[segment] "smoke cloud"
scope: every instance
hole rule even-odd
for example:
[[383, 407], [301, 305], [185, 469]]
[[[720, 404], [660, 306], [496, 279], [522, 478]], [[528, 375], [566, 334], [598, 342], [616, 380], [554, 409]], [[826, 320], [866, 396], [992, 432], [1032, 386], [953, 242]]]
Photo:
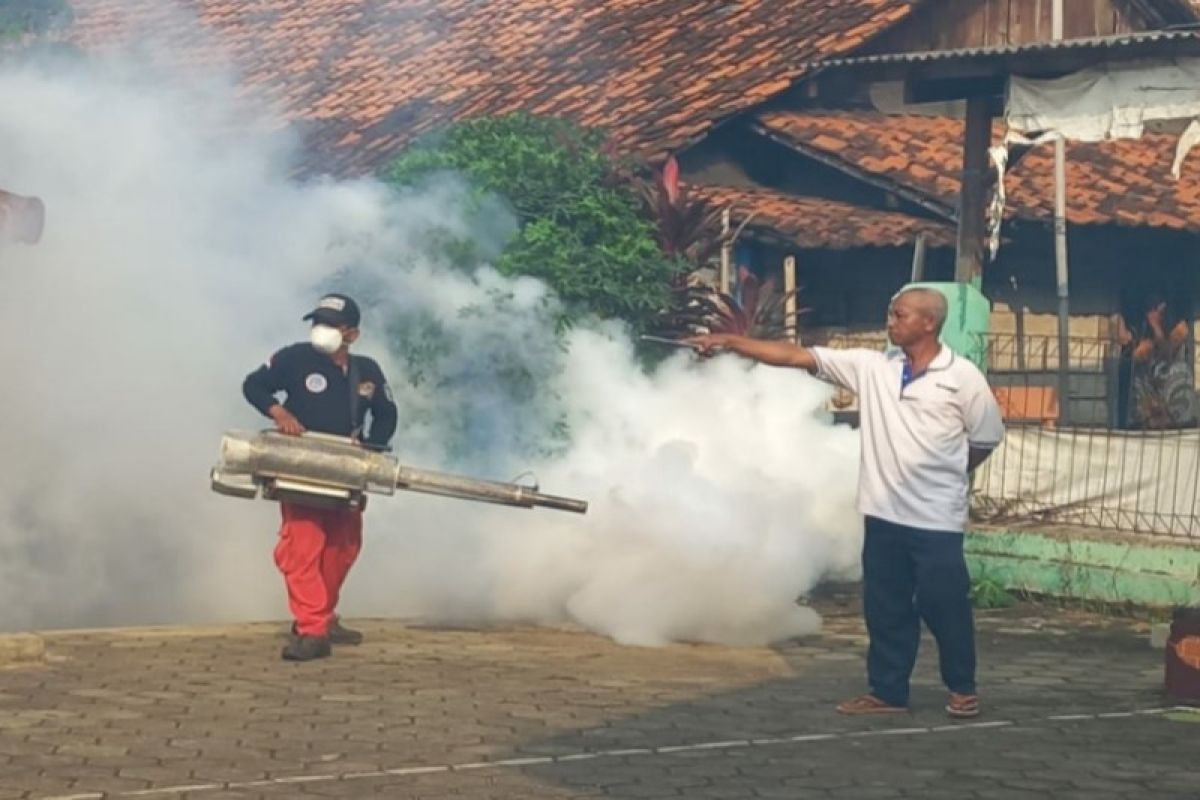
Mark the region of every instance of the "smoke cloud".
[[[831, 425], [821, 411], [828, 389], [807, 376], [722, 358], [699, 364], [682, 352], [649, 373], [639, 365], [625, 330], [611, 323], [590, 323], [556, 339], [557, 300], [538, 281], [502, 277], [484, 263], [468, 271], [441, 263], [427, 245], [433, 229], [474, 237], [484, 255], [497, 252], [515, 223], [499, 206], [468, 230], [465, 187], [449, 177], [403, 195], [371, 181], [296, 181], [287, 177], [298, 152], [275, 121], [247, 114], [225, 77], [198, 80], [128, 57], [0, 66], [0, 187], [46, 200], [47, 224], [41, 244], [0, 249], [0, 370], [7, 379], [0, 419], [0, 630], [98, 625], [284, 618], [286, 597], [271, 559], [278, 511], [272, 506], [212, 495], [206, 480], [222, 430], [266, 425], [240, 397], [240, 379], [271, 352], [307, 334], [300, 317], [327, 288], [352, 289], [366, 306], [362, 350], [383, 362], [402, 410], [396, 452], [410, 464], [505, 480], [532, 468], [545, 491], [587, 498], [593, 504], [587, 517], [492, 507], [408, 494], [372, 500], [365, 550], [345, 590], [344, 614], [398, 616], [431, 622], [577, 624], [636, 645], [682, 640], [759, 644], [817, 629], [817, 615], [794, 602], [825, 576], [855, 573], [859, 540], [852, 499], [857, 453], [856, 434]], [[532, 390], [523, 395], [507, 384], [515, 370]], [[421, 350], [426, 333], [439, 349]]]

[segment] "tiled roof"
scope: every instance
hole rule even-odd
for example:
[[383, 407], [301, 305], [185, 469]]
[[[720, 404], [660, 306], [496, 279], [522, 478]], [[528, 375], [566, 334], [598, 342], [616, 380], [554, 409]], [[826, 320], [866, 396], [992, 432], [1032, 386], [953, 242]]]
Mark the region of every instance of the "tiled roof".
[[199, 63], [218, 61], [219, 47], [227, 49], [243, 83], [278, 105], [289, 119], [307, 121], [308, 140], [325, 171], [349, 174], [371, 170], [422, 133], [458, 118], [520, 110], [571, 117], [586, 125], [608, 128], [623, 151], [656, 158], [702, 136], [715, 122], [778, 94], [801, 75], [804, 63], [849, 52], [908, 15], [918, 0], [439, 0], [180, 0], [200, 21], [171, 10], [167, 0], [72, 0], [76, 22], [67, 37], [88, 49], [146, 39], [149, 33], [170, 43], [172, 51]]
[[[956, 206], [962, 157], [963, 122], [949, 118], [889, 117], [874, 113], [819, 113], [769, 112], [758, 117], [763, 127], [773, 134], [874, 178], [917, 190], [950, 209]], [[1095, 144], [1067, 143], [1068, 218], [1072, 223], [1085, 225], [1110, 224], [1200, 231], [1200, 152], [1194, 153], [1184, 163], [1181, 180], [1175, 182], [1169, 174], [1175, 153], [1176, 137], [1150, 134], [1139, 140], [1120, 140]], [[1033, 148], [1008, 171], [1006, 182], [1009, 217], [1045, 221], [1053, 217], [1053, 147], [1048, 144]], [[997, 125], [994, 136], [997, 141], [1002, 133]]]
[[692, 192], [719, 207], [731, 206], [731, 221], [736, 228], [753, 212], [753, 217], [746, 227], [746, 232], [785, 241], [805, 249], [845, 249], [863, 247], [905, 246], [912, 243], [920, 233], [926, 233], [930, 247], [953, 246], [956, 230], [948, 223], [923, 219], [904, 213], [878, 210], [814, 197], [803, 197], [759, 188], [692, 186]]

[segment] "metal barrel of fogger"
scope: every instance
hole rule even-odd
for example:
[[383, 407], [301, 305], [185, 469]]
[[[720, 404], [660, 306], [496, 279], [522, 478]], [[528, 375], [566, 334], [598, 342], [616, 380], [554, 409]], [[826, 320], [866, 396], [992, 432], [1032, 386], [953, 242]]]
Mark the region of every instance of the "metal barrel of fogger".
[[456, 475], [400, 466], [397, 477], [397, 488], [424, 493], [531, 508], [542, 507], [577, 513], [586, 513], [588, 506], [586, 501], [545, 494], [533, 488], [514, 484], [475, 479]]
[[387, 454], [364, 450], [341, 438], [317, 435], [291, 436], [273, 432], [248, 433], [244, 432], [229, 432], [222, 438], [218, 469], [227, 474], [252, 476], [256, 479], [277, 479], [298, 480], [326, 487], [392, 495], [396, 489], [399, 464]]
[[534, 487], [483, 480], [405, 466], [388, 454], [363, 449], [341, 438], [310, 434], [298, 437], [269, 432], [253, 434], [229, 432], [222, 440], [219, 473], [250, 476], [257, 480], [297, 481], [331, 489], [392, 495], [398, 489], [468, 500], [529, 508], [540, 507], [585, 514], [589, 505], [584, 501], [541, 493]]

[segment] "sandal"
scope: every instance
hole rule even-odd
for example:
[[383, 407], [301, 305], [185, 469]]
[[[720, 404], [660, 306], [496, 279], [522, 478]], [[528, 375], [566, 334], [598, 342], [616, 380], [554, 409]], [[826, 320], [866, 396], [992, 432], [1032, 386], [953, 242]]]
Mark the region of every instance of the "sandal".
[[977, 717], [980, 713], [980, 707], [978, 696], [973, 694], [963, 694], [951, 693], [945, 709], [950, 718], [965, 719]]
[[846, 701], [838, 705], [836, 711], [841, 714], [848, 715], [895, 714], [910, 712], [907, 707], [892, 705], [874, 695], [866, 694]]

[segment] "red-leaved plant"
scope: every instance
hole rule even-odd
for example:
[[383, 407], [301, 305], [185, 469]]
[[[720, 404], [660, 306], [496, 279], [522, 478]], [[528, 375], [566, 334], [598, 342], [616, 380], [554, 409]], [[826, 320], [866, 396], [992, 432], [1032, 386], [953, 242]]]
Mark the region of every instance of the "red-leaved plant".
[[[664, 314], [657, 332], [664, 337], [679, 338], [704, 333], [730, 333], [762, 339], [776, 339], [794, 338], [796, 331], [789, 329], [786, 311], [788, 300], [797, 296], [797, 291], [779, 292], [773, 280], [762, 281], [743, 267], [739, 271], [740, 299], [705, 285], [678, 286], [674, 291], [672, 306]], [[797, 316], [806, 313], [807, 309], [798, 309]]]
[[657, 243], [666, 257], [686, 262], [693, 269], [705, 267], [721, 248], [720, 209], [712, 207], [709, 201], [695, 196], [689, 187], [680, 181], [680, 172], [677, 160], [672, 155], [652, 181], [641, 181], [640, 191], [647, 215], [655, 226]]

